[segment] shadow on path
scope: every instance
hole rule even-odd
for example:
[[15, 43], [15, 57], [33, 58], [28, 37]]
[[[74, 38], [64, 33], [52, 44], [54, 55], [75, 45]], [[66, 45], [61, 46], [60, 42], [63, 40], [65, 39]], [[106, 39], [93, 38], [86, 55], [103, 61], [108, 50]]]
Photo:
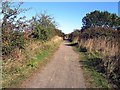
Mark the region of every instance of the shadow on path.
[[68, 46], [77, 46], [78, 44], [79, 43], [74, 43], [70, 44], [71, 43], [67, 44], [64, 45]]

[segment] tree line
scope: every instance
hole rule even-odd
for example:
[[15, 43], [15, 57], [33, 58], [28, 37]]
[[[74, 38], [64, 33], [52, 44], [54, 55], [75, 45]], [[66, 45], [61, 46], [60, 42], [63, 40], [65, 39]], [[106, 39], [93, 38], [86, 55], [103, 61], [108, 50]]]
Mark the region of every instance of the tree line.
[[82, 29], [86, 29], [92, 27], [101, 27], [99, 26], [104, 27], [110, 27], [114, 29], [119, 29], [120, 27], [120, 17], [119, 17], [115, 14], [114, 13], [110, 13], [107, 11], [100, 11], [96, 10], [87, 14], [86, 15], [82, 20], [83, 24], [83, 25]]

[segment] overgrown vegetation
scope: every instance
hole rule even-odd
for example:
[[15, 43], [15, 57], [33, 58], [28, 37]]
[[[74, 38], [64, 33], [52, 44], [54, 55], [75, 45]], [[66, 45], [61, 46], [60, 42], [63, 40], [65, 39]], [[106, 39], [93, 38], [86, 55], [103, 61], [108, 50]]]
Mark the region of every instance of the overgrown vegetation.
[[[32, 17], [33, 18], [29, 20], [28, 21], [26, 16], [23, 16], [19, 17], [20, 14], [25, 12], [29, 10], [30, 9], [22, 9], [21, 6], [24, 2], [17, 3], [15, 4], [6, 0], [7, 1], [2, 1], [2, 6], [0, 12], [0, 14], [3, 18], [1, 22], [2, 24], [0, 28], [2, 32], [2, 47], [3, 69], [3, 85], [4, 87], [8, 87], [13, 86], [21, 80], [33, 70], [33, 69], [38, 68], [39, 62], [40, 64], [43, 60], [44, 62], [45, 57], [49, 56], [52, 51], [56, 48], [61, 40], [61, 38], [59, 38], [64, 36], [64, 34], [61, 30], [57, 29], [56, 24], [53, 17], [50, 16], [45, 13], [42, 13]], [[83, 26], [81, 30], [76, 30], [70, 34], [69, 33], [69, 37], [70, 41], [75, 41], [77, 42], [80, 49], [80, 52], [85, 52], [81, 54], [84, 56], [84, 65], [87, 65], [86, 69], [91, 72], [92, 77], [94, 81], [92, 82], [96, 83], [96, 87], [109, 87], [108, 82], [102, 76], [106, 78], [112, 83], [114, 87], [118, 87], [120, 88], [120, 38], [120, 18], [116, 14], [112, 14], [106, 11], [104, 11], [104, 12], [96, 10], [92, 12], [87, 14], [86, 15], [83, 19]]]
[[55, 22], [51, 16], [46, 14], [47, 13], [42, 13], [36, 16], [32, 16], [34, 17], [30, 20], [26, 20], [26, 16], [20, 17], [17, 16], [23, 12], [25, 12], [30, 9], [22, 9], [19, 7], [23, 4], [22, 2], [18, 3], [17, 7], [14, 3], [8, 1], [2, 2], [2, 7], [1, 14], [3, 15], [2, 28], [1, 26], [2, 34], [2, 38], [3, 44], [2, 51], [2, 55], [7, 55], [11, 53], [14, 48], [24, 49], [24, 47], [26, 43], [26, 41], [29, 41], [29, 39], [33, 39], [33, 38], [45, 41], [48, 40], [49, 40], [56, 35], [62, 36], [63, 35], [62, 31], [57, 29], [56, 26]]
[[24, 3], [22, 2], [18, 2], [16, 3], [10, 2], [6, 0], [1, 2], [2, 4], [1, 11], [0, 13], [3, 18], [1, 24], [2, 22], [1, 28], [0, 26], [2, 33], [2, 50], [3, 68], [3, 74], [2, 72], [3, 78], [3, 87], [9, 87], [13, 86], [25, 77], [30, 74], [30, 73], [33, 69], [38, 68], [40, 62], [50, 55], [51, 52], [55, 50], [56, 47], [58, 47], [59, 43], [62, 39], [61, 38], [64, 34], [61, 30], [57, 29], [56, 24], [56, 23], [53, 18], [45, 13], [37, 14], [39, 15], [33, 16], [33, 18], [29, 20], [28, 21], [26, 16], [18, 16], [22, 13], [24, 13], [30, 9], [22, 9], [21, 6]]
[[[119, 29], [120, 25], [120, 16], [119, 18], [116, 14], [112, 14], [106, 11], [102, 12], [98, 11], [95, 11], [88, 14], [83, 18], [83, 25], [84, 25], [82, 29], [81, 30], [72, 32], [69, 36], [69, 38], [73, 40], [77, 37], [78, 38], [77, 42], [80, 49], [81, 47], [81, 51], [88, 52], [93, 53], [91, 54], [100, 53], [101, 56], [100, 63], [98, 59], [95, 60], [95, 63], [94, 60], [88, 60], [91, 65], [94, 66], [93, 64], [99, 64], [99, 68], [96, 69], [101, 73], [102, 73], [110, 80], [114, 87], [119, 87], [120, 85], [120, 51], [119, 52], [120, 46], [120, 33]], [[76, 34], [77, 31], [80, 34]], [[85, 56], [88, 57], [89, 54]]]
[[84, 74], [87, 84], [86, 82], [87, 86], [87, 87], [92, 88], [112, 88], [112, 86], [107, 79], [103, 73], [99, 72], [98, 68], [99, 68], [100, 65], [99, 64], [102, 60], [101, 55], [98, 53], [94, 54], [96, 53], [87, 52], [89, 51], [83, 51], [86, 49], [81, 47], [80, 48], [78, 47], [74, 49], [77, 49], [75, 50], [79, 52], [80, 56], [80, 61], [78, 62], [82, 63], [83, 68], [84, 72]]
[[[1, 75], [3, 75], [3, 87], [16, 87], [20, 84], [21, 84], [22, 81], [28, 77], [34, 72], [35, 72], [35, 70], [39, 69], [39, 70], [49, 62], [48, 56], [50, 59], [50, 57], [53, 53], [58, 47], [62, 39], [59, 37], [54, 37], [51, 41], [45, 42], [43, 43], [38, 41], [34, 42], [36, 41], [30, 42], [34, 44], [30, 44], [25, 48], [24, 52], [20, 52], [18, 49], [17, 54], [20, 54], [20, 57], [15, 59], [16, 58], [9, 58], [9, 60], [3, 63], [3, 72], [5, 72]], [[14, 59], [16, 60], [13, 60]]]
[[84, 31], [80, 37], [79, 42], [79, 46], [81, 47], [85, 47], [88, 51], [92, 52], [96, 53], [94, 52], [99, 52], [102, 56], [102, 61], [100, 62], [99, 63], [101, 67], [99, 68], [98, 68], [102, 73], [106, 74], [106, 75], [110, 80], [111, 78], [112, 83], [116, 84], [118, 87], [120, 83], [119, 80], [120, 82], [120, 73], [119, 75], [120, 66], [119, 59], [120, 61], [119, 46], [120, 42], [118, 40], [120, 36], [119, 35], [118, 31], [115, 31], [111, 29], [99, 28], [95, 28], [97, 29], [91, 29]]

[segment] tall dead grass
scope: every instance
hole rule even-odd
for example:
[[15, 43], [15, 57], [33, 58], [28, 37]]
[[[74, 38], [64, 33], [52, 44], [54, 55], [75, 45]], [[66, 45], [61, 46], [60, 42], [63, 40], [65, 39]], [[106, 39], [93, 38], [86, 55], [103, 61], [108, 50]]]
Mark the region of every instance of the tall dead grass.
[[101, 55], [102, 61], [100, 64], [102, 69], [102, 70], [106, 71], [104, 72], [114, 85], [115, 83], [115, 88], [117, 84], [118, 88], [120, 85], [120, 72], [119, 74], [120, 70], [120, 63], [119, 48], [120, 50], [119, 46], [119, 42], [114, 39], [108, 38], [90, 38], [86, 40], [84, 39], [79, 40], [79, 47], [83, 47], [87, 49], [88, 51], [92, 53], [95, 52], [99, 53]]
[[27, 43], [24, 49], [21, 49], [15, 48], [12, 53], [8, 56], [5, 56], [8, 58], [4, 58], [5, 60], [4, 59], [2, 64], [3, 68], [3, 73], [2, 71], [3, 79], [3, 86], [9, 86], [11, 81], [12, 81], [22, 74], [23, 73], [18, 71], [23, 69], [21, 69], [21, 68], [25, 69], [23, 68], [30, 62], [32, 61], [30, 60], [35, 60], [37, 55], [38, 55], [44, 51], [49, 49], [48, 48], [52, 46], [54, 48], [56, 47], [52, 45], [57, 45], [57, 43], [58, 43], [63, 40], [61, 39], [63, 38], [56, 36], [54, 37], [50, 40], [45, 42], [36, 40], [31, 40], [28, 42]]

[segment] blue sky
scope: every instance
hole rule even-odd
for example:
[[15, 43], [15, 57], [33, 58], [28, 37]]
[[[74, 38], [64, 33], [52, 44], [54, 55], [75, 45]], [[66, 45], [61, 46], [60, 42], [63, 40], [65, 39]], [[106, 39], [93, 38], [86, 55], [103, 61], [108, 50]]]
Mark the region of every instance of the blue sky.
[[36, 13], [39, 13], [45, 10], [47, 11], [47, 14], [49, 14], [54, 17], [54, 18], [58, 25], [58, 28], [62, 30], [65, 33], [69, 33], [73, 31], [75, 29], [80, 29], [82, 25], [82, 18], [88, 13], [95, 10], [106, 11], [113, 13], [116, 13], [118, 16], [118, 3], [116, 2], [95, 2], [97, 3], [93, 2], [26, 2], [21, 6], [24, 8], [33, 8], [25, 13], [23, 14], [27, 16], [27, 18], [31, 18], [31, 17], [36, 15]]

